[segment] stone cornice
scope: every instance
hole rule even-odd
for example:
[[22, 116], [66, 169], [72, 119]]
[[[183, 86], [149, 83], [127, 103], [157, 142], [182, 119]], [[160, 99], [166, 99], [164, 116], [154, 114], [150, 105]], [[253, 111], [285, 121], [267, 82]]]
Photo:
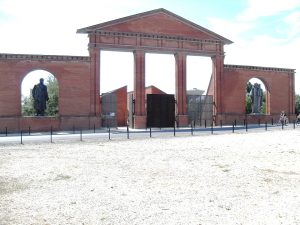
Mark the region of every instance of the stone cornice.
[[207, 43], [222, 44], [222, 42], [221, 41], [213, 40], [208, 40], [193, 38], [186, 36], [171, 35], [151, 34], [147, 33], [131, 32], [126, 32], [108, 31], [102, 30], [100, 31], [95, 31], [88, 33], [91, 35], [93, 34], [103, 36], [123, 37], [136, 37], [152, 39], [157, 40], [167, 40], [184, 41], [198, 43]]
[[56, 55], [41, 55], [23, 54], [14, 54], [0, 53], [0, 60], [27, 60], [46, 61], [90, 61], [90, 57], [86, 56], [74, 56]]
[[217, 54], [223, 54], [223, 43], [219, 41], [213, 40], [206, 40], [193, 38], [189, 37], [177, 36], [163, 35], [153, 34], [125, 32], [99, 31], [95, 31], [89, 34], [90, 39], [89, 44], [89, 49], [95, 48], [102, 49], [112, 49], [120, 50], [133, 51], [139, 49], [146, 51], [153, 52], [164, 52], [168, 53], [183, 52], [187, 52], [191, 54], [207, 56], [213, 56]]
[[224, 68], [227, 69], [244, 69], [258, 71], [267, 71], [278, 72], [282, 72], [295, 73], [295, 69], [282, 68], [268, 67], [251, 66], [243, 65], [234, 65], [224, 64]]

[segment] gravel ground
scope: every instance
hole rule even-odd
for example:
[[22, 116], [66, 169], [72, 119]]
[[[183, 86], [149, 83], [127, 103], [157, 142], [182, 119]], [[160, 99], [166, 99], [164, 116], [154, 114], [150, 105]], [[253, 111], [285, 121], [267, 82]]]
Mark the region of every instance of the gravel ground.
[[102, 141], [64, 142], [48, 144], [0, 145], [0, 225], [59, 225], [72, 224], [76, 225], [113, 224], [121, 225], [142, 224], [185, 224], [201, 225], [232, 224], [268, 224], [272, 225], [283, 224], [300, 224], [300, 132], [295, 130], [241, 134], [224, 134], [204, 136], [173, 137]]

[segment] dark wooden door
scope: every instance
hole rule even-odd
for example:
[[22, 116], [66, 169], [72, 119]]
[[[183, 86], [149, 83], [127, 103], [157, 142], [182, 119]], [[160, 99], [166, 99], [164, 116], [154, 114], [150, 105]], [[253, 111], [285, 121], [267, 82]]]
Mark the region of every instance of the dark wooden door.
[[172, 127], [174, 126], [175, 116], [175, 100], [174, 95], [164, 94], [147, 94], [147, 127]]

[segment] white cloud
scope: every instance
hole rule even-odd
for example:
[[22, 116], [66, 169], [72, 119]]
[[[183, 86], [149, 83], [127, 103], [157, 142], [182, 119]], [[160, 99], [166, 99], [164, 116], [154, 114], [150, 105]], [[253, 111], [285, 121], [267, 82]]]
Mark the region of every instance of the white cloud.
[[[133, 0], [117, 0], [113, 1], [97, 0], [53, 0], [49, 1], [43, 0], [0, 0], [0, 10], [7, 16], [5, 21], [0, 21], [0, 53], [56, 54], [65, 55], [88, 55], [87, 49], [88, 39], [86, 35], [80, 34], [75, 34], [77, 29], [145, 11], [152, 9], [159, 8], [156, 4], [149, 1]], [[298, 61], [297, 50], [300, 45], [300, 40], [294, 37], [299, 36], [300, 26], [300, 12], [293, 12], [294, 8], [300, 6], [300, 0], [249, 0], [249, 7], [232, 20], [226, 20], [218, 18], [209, 18], [210, 27], [207, 28], [233, 41], [234, 43], [225, 47], [226, 55], [225, 62], [229, 64], [235, 64], [294, 68], [300, 71], [300, 65]], [[286, 39], [279, 39], [268, 34], [267, 32], [263, 35], [250, 34], [251, 29], [256, 26], [256, 19], [265, 16], [275, 15], [287, 11], [291, 13], [282, 20], [286, 23], [288, 35]], [[300, 78], [298, 74], [296, 76], [296, 92], [300, 94]], [[189, 71], [198, 67], [190, 65]], [[167, 66], [174, 70], [174, 63]], [[116, 72], [117, 76], [123, 72]]]
[[300, 1], [298, 0], [248, 0], [248, 6], [246, 10], [245, 10], [237, 16], [237, 19], [244, 21], [252, 21], [258, 19], [259, 17], [270, 16], [275, 15], [281, 12], [292, 10], [295, 8], [300, 6]]
[[300, 33], [300, 12], [298, 11], [296, 12], [294, 12], [285, 17], [284, 20], [287, 26], [290, 27], [288, 34], [289, 39], [290, 38], [293, 38], [299, 35]]
[[141, 5], [140, 1], [136, 0], [124, 1], [114, 1], [84, 0], [86, 1], [60, 0], [43, 1], [37, 0], [5, 0], [0, 2], [1, 11], [8, 16], [8, 22], [0, 25], [1, 32], [0, 41], [0, 46], [1, 52], [27, 53], [38, 54], [52, 54], [83, 55], [87, 55], [87, 46], [88, 40], [86, 35], [76, 34], [77, 29], [107, 21], [130, 15], [134, 10], [138, 10]]
[[212, 28], [211, 30], [212, 30], [217, 33], [224, 37], [229, 39], [234, 42], [235, 42], [235, 40], [240, 38], [243, 33], [248, 31], [249, 30], [254, 27], [254, 24], [249, 22], [245, 22], [233, 21], [226, 20], [218, 18], [208, 18], [208, 21]]

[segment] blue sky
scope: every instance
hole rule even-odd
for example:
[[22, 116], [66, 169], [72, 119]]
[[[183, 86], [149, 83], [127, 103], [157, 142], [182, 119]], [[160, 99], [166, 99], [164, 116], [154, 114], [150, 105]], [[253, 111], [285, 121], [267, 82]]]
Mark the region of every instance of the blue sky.
[[[0, 0], [0, 53], [48, 54], [67, 55], [87, 55], [87, 35], [76, 34], [76, 29], [158, 8], [164, 8], [235, 42], [225, 47], [226, 56], [225, 63], [232, 64], [291, 68], [300, 71], [299, 55], [300, 37], [300, 0], [184, 0], [117, 0], [111, 1], [94, 0]], [[107, 52], [103, 53], [106, 59], [101, 63], [106, 65], [102, 68], [103, 78], [108, 87], [113, 79], [126, 71], [125, 84], [131, 85], [131, 81], [126, 81], [132, 79], [132, 57], [131, 53], [123, 54], [115, 54]], [[146, 58], [146, 83], [151, 84], [159, 79], [161, 83], [164, 76], [168, 85], [174, 83], [174, 61], [173, 56], [169, 55], [158, 56], [156, 60], [152, 55], [148, 54]], [[207, 85], [207, 80], [211, 73], [210, 69], [211, 63], [205, 58], [194, 58], [190, 57], [188, 61], [188, 88], [194, 87], [204, 89]], [[111, 64], [111, 58], [120, 58], [120, 65], [121, 71]], [[296, 93], [300, 93], [300, 75], [296, 74]], [[203, 62], [201, 76], [199, 76], [199, 66]], [[161, 64], [161, 68], [154, 68], [157, 62]], [[112, 84], [111, 89], [116, 88]]]

